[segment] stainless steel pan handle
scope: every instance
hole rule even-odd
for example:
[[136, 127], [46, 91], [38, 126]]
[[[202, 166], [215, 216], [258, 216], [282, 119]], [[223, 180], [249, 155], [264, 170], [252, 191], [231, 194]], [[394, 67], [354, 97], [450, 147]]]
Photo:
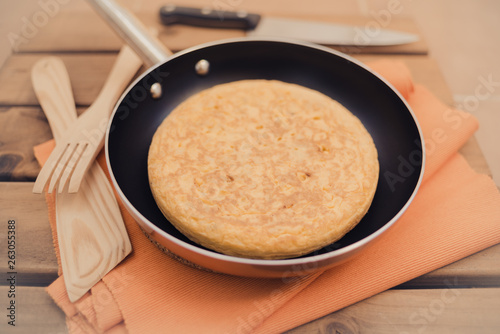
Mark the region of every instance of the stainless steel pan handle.
[[132, 14], [120, 6], [113, 0], [86, 0], [128, 45], [140, 56], [148, 67], [161, 63], [167, 60], [173, 54], [158, 39], [150, 34], [145, 26]]

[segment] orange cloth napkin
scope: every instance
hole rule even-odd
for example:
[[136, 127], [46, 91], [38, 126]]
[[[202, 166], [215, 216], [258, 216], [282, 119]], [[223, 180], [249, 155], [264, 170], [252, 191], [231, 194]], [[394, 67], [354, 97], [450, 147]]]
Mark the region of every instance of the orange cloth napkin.
[[[410, 72], [402, 62], [380, 61], [369, 65], [380, 73], [396, 87], [412, 107], [422, 127], [427, 149], [427, 162], [424, 181], [418, 194], [403, 217], [373, 245], [349, 262], [320, 273], [301, 278], [275, 279], [245, 278], [206, 272], [189, 267], [167, 256], [151, 244], [121, 205], [122, 212], [133, 246], [133, 253], [92, 288], [90, 292], [75, 303], [70, 303], [66, 294], [63, 274], [47, 288], [49, 294], [66, 314], [68, 327], [72, 333], [261, 333], [278, 333], [323, 316], [474, 253], [500, 242], [500, 194], [489, 177], [475, 173], [457, 152], [478, 127], [477, 121], [469, 114], [447, 107], [423, 86], [413, 84]], [[58, 255], [53, 196], [46, 195], [56, 251]], [[37, 158], [42, 162], [47, 158], [54, 144], [49, 142], [35, 148]], [[104, 166], [105, 162], [102, 153], [98, 161]]]

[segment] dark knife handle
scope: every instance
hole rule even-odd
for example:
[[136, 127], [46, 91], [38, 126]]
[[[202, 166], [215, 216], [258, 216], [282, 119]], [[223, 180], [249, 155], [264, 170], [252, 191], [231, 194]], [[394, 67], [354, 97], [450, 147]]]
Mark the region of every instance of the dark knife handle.
[[214, 28], [223, 28], [236, 29], [251, 30], [255, 28], [259, 22], [261, 18], [259, 14], [254, 14], [241, 11], [228, 11], [205, 8], [202, 9], [198, 8], [184, 7], [173, 5], [167, 5], [160, 8], [160, 16], [161, 20], [164, 25], [182, 24], [187, 25]]

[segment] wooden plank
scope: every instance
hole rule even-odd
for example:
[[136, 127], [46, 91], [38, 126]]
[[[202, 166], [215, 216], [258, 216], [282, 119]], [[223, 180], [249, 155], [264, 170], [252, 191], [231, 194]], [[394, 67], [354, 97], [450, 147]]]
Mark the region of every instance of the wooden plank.
[[15, 231], [15, 263], [12, 269], [7, 260], [7, 247], [2, 247], [1, 253], [3, 259], [0, 263], [0, 286], [8, 283], [6, 279], [8, 272], [17, 271], [17, 285], [47, 286], [57, 278], [58, 268], [53, 246], [51, 230], [49, 225], [47, 209], [44, 196], [32, 193], [33, 182], [0, 182], [0, 245], [7, 245], [8, 221], [15, 221]]
[[[496, 288], [476, 289], [457, 289], [452, 286], [446, 289], [418, 290], [390, 290], [326, 316], [286, 332], [288, 334], [325, 333], [424, 333], [498, 333], [500, 329], [500, 289]], [[16, 287], [16, 327], [12, 328], [6, 321], [0, 322], [0, 333], [67, 333], [64, 316], [62, 312], [41, 287]], [[1, 304], [5, 305], [8, 301], [7, 296], [9, 287], [0, 287]]]
[[[91, 10], [84, 10], [75, 15], [74, 11], [61, 11], [39, 29], [35, 28], [33, 33], [19, 35], [14, 42], [14, 49], [18, 52], [50, 52], [61, 51], [65, 52], [96, 51], [100, 52], [119, 51], [122, 41], [103, 19]], [[229, 29], [213, 29], [183, 26], [179, 25], [166, 27], [160, 23], [156, 9], [148, 11], [136, 11], [135, 15], [149, 28], [158, 32], [158, 39], [174, 52], [205, 43], [223, 39], [243, 37], [244, 31]], [[421, 35], [417, 25], [410, 19], [406, 18], [394, 17], [383, 26], [373, 18], [360, 16], [303, 15], [295, 13], [286, 17], [337, 23], [358, 25], [357, 35], [363, 43], [379, 32], [382, 27]], [[416, 42], [403, 45], [378, 47], [374, 46], [340, 47], [335, 48], [347, 53], [404, 54], [427, 54], [428, 48], [425, 40], [421, 39]]]
[[[38, 163], [35, 159], [33, 152], [33, 147], [52, 138], [52, 133], [46, 118], [40, 107], [2, 107], [0, 110], [0, 144], [0, 181], [34, 181], [39, 172], [40, 168]], [[78, 113], [81, 114], [84, 109], [77, 108]]]
[[288, 334], [323, 333], [381, 333], [385, 334], [396, 333], [400, 334], [405, 333], [456, 333], [500, 333], [500, 288], [470, 289], [457, 289], [452, 285], [445, 289], [413, 290], [390, 290], [309, 323], [286, 332]]
[[47, 140], [52, 138], [51, 131], [44, 115], [40, 108], [25, 107], [14, 107], [12, 108], [0, 108], [0, 122], [1, 126], [0, 137], [0, 169], [0, 181], [33, 181], [36, 177], [39, 171], [39, 165], [34, 156], [33, 151], [33, 146], [40, 144]]
[[[43, 287], [34, 287], [16, 286], [15, 299], [8, 298], [10, 287], [4, 286], [0, 286], [0, 300], [1, 310], [0, 333], [25, 334], [37, 333], [40, 334], [61, 334], [68, 333], [65, 321], [65, 315], [53, 301]], [[15, 301], [15, 326], [8, 325], [8, 321], [12, 321], [6, 315], [10, 315], [10, 310], [6, 310], [10, 305], [10, 299]]]
[[409, 281], [395, 288], [426, 288], [441, 287], [454, 279], [455, 285], [461, 287], [475, 287], [479, 286], [486, 287], [500, 287], [500, 244], [498, 244], [461, 260]]
[[[55, 54], [63, 60], [69, 74], [75, 101], [77, 105], [84, 106], [88, 106], [94, 101], [101, 89], [117, 57], [117, 53], [110, 54]], [[40, 59], [54, 54], [21, 54], [11, 56], [0, 71], [0, 105], [15, 106], [15, 105], [30, 106], [38, 106], [39, 104], [33, 89], [31, 81], [31, 67]]]

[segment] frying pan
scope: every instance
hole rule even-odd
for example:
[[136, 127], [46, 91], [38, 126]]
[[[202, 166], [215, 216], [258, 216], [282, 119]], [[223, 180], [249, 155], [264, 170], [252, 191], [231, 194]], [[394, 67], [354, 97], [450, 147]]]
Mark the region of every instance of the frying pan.
[[[166, 252], [188, 264], [208, 270], [229, 274], [252, 277], [286, 277], [303, 275], [332, 267], [350, 259], [376, 240], [393, 225], [409, 206], [421, 183], [424, 167], [424, 145], [421, 131], [413, 113], [403, 98], [389, 83], [362, 64], [346, 55], [325, 47], [290, 40], [239, 38], [200, 45], [172, 55], [130, 14], [109, 0], [88, 0], [105, 19], [144, 60], [151, 67], [128, 88], [117, 103], [108, 126], [105, 141], [105, 151], [112, 182], [127, 209], [150, 239]], [[294, 259], [274, 260], [247, 259], [216, 253], [191, 241], [174, 228], [157, 207], [149, 188], [147, 168], [147, 154], [154, 133], [162, 121], [174, 108], [188, 97], [202, 90], [215, 85], [243, 79], [273, 79], [297, 84], [317, 90], [338, 101], [360, 119], [371, 135], [379, 153], [380, 175], [377, 189], [371, 207], [358, 225], [340, 240], [320, 250]]]

